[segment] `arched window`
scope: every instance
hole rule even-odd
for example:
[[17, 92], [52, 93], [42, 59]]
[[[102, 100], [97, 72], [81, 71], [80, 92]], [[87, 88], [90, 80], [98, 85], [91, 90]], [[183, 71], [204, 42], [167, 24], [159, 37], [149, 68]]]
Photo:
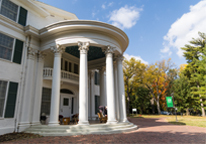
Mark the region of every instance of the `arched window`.
[[61, 88], [60, 93], [71, 94], [75, 94], [73, 92], [67, 89], [62, 89]]

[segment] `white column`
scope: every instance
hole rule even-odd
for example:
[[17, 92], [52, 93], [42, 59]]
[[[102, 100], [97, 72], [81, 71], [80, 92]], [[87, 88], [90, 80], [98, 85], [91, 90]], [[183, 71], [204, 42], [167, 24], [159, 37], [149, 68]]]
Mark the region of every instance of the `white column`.
[[100, 79], [100, 105], [102, 106], [106, 106], [107, 105], [106, 101], [105, 88], [105, 80], [104, 75], [105, 67], [101, 67], [103, 68], [99, 69]]
[[88, 71], [88, 119], [91, 120], [92, 119], [91, 110], [91, 95], [90, 97], [91, 93], [90, 87], [91, 89], [90, 84], [91, 83], [90, 76], [90, 71]]
[[91, 120], [94, 120], [95, 118], [95, 103], [94, 88], [94, 79], [95, 71], [93, 70], [91, 70], [90, 75], [90, 108]]
[[118, 84], [117, 69], [117, 62], [114, 62], [114, 81], [115, 85], [114, 83], [115, 89], [115, 106], [116, 118], [118, 122], [120, 118], [119, 113], [119, 97], [118, 92], [119, 94], [118, 90], [119, 92], [118, 88]]
[[23, 127], [26, 126], [30, 125], [31, 119], [31, 112], [33, 112], [32, 109], [31, 105], [32, 105], [33, 94], [34, 80], [34, 67], [36, 58], [37, 50], [30, 48], [29, 47], [28, 52], [27, 67], [25, 83], [24, 91], [23, 96], [23, 100], [21, 112], [20, 127], [23, 126]]
[[107, 111], [108, 117], [107, 124], [113, 124], [117, 123], [116, 119], [115, 110], [115, 98], [114, 83], [113, 60], [113, 48], [111, 46], [107, 46], [106, 50], [105, 48], [106, 60], [106, 79], [107, 95]]
[[59, 115], [59, 110], [60, 94], [60, 90], [61, 74], [61, 59], [62, 53], [63, 53], [65, 48], [62, 47], [58, 45], [57, 47], [52, 47], [51, 49], [54, 53], [54, 60], [53, 71], [52, 88], [51, 101], [50, 116], [49, 125], [51, 126], [55, 125], [59, 125], [58, 119]]
[[79, 88], [79, 121], [78, 125], [89, 125], [88, 118], [88, 68], [87, 55], [89, 48], [89, 42], [78, 42], [78, 44], [80, 52], [80, 71]]
[[40, 124], [40, 115], [41, 107], [42, 93], [43, 77], [43, 72], [44, 60], [45, 54], [44, 54], [41, 52], [39, 52], [38, 58], [38, 62], [37, 71], [35, 91], [34, 104], [33, 110], [32, 125]]
[[119, 100], [120, 116], [120, 122], [128, 122], [127, 118], [126, 109], [125, 93], [124, 84], [123, 74], [123, 70], [122, 66], [123, 56], [119, 56], [117, 59], [117, 65], [118, 69], [117, 70], [118, 78], [118, 82], [119, 96]]

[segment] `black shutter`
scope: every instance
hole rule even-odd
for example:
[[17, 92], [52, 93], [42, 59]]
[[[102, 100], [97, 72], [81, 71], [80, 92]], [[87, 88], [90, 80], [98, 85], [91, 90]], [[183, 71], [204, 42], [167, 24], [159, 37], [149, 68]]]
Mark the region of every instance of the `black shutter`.
[[26, 26], [27, 16], [28, 11], [25, 9], [21, 7], [20, 6], [20, 10], [18, 23], [24, 26]]
[[21, 64], [22, 55], [23, 47], [23, 42], [17, 39], [16, 40], [15, 47], [13, 59], [13, 62], [20, 64]]
[[12, 82], [10, 82], [9, 85], [9, 89], [7, 99], [7, 101], [5, 115], [4, 117], [7, 118], [13, 118], [15, 113], [16, 99], [18, 87], [18, 83]]

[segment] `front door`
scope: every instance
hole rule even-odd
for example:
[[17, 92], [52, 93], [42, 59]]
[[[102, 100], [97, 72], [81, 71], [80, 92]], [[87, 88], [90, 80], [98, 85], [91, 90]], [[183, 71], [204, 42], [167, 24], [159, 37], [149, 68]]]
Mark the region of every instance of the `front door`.
[[64, 117], [71, 117], [71, 113], [72, 101], [72, 97], [70, 95], [66, 94], [61, 94], [60, 101], [60, 109], [59, 114], [63, 116]]

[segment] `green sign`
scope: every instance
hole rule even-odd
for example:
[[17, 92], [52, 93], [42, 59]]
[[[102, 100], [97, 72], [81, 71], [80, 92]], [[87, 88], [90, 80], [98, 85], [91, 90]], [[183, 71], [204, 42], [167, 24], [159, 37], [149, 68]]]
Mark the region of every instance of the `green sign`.
[[174, 107], [173, 103], [173, 99], [172, 96], [167, 96], [166, 99], [167, 107], [169, 108], [173, 108]]

